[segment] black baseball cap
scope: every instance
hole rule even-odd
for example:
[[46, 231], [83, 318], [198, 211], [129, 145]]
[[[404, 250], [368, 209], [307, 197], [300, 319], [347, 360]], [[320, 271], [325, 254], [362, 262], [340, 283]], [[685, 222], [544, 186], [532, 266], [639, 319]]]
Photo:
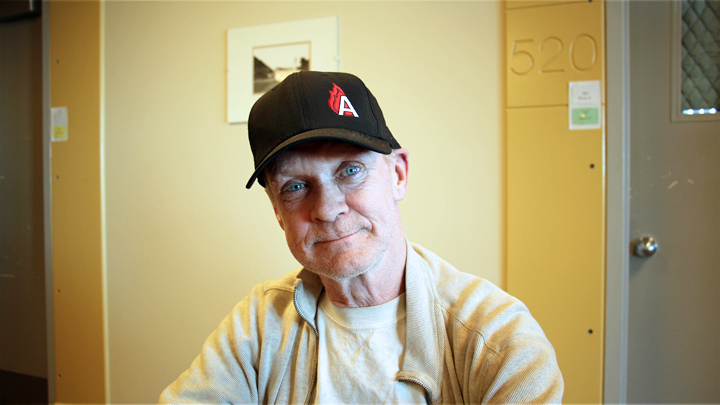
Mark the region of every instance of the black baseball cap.
[[257, 100], [250, 112], [248, 122], [248, 131], [250, 146], [253, 154], [255, 169], [246, 186], [249, 190], [256, 179], [265, 188], [262, 171], [277, 155], [289, 148], [304, 142], [315, 140], [334, 140], [348, 142], [387, 155], [400, 146], [387, 127], [381, 110], [376, 100], [370, 91], [358, 77], [347, 73], [302, 71], [292, 74]]

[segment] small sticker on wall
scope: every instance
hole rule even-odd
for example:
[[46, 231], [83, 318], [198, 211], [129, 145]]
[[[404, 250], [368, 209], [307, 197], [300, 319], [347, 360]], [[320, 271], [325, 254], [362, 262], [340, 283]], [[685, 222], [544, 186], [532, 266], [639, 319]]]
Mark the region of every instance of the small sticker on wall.
[[582, 81], [578, 82], [569, 82], [569, 130], [592, 129], [597, 129], [601, 128], [602, 119], [601, 114], [601, 81]]
[[52, 142], [63, 141], [68, 141], [68, 120], [67, 107], [58, 107], [51, 109], [52, 133]]

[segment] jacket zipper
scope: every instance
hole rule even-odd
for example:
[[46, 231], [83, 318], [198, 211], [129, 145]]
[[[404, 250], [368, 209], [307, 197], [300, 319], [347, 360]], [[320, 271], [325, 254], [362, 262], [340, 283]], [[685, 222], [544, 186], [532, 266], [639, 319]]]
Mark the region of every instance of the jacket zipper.
[[315, 332], [316, 337], [315, 354], [315, 360], [310, 387], [304, 404], [308, 405], [310, 402], [312, 394], [316, 381], [317, 375], [316, 377], [319, 360], [318, 346], [319, 340], [319, 335], [317, 331], [313, 328]]
[[293, 299], [296, 311], [305, 322], [310, 326], [314, 333], [316, 338], [315, 351], [315, 359], [311, 382], [308, 393], [305, 400], [304, 404], [308, 405], [310, 402], [312, 394], [316, 381], [317, 375], [316, 377], [319, 360], [319, 355], [318, 348], [319, 338], [319, 334], [317, 330], [314, 325], [310, 322], [308, 320], [301, 312], [297, 310], [298, 306], [297, 305], [296, 297], [297, 296], [293, 295]]

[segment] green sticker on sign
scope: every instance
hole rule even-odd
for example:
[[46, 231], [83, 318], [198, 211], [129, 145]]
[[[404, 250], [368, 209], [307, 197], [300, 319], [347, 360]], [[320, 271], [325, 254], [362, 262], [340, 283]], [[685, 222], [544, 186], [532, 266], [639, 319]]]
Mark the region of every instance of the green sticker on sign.
[[599, 108], [580, 108], [578, 109], [572, 109], [572, 125], [595, 125], [599, 123]]
[[600, 129], [602, 126], [602, 104], [601, 81], [579, 81], [569, 83], [568, 116], [570, 130], [581, 130]]

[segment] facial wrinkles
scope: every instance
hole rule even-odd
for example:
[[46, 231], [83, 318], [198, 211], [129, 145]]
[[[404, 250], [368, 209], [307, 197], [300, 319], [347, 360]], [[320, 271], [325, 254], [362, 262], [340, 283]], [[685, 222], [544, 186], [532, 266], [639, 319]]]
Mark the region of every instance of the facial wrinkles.
[[330, 223], [326, 222], [316, 222], [311, 225], [308, 234], [308, 238], [309, 245], [337, 240], [354, 234], [364, 230], [371, 231], [372, 227], [371, 223], [358, 215], [353, 210], [346, 215], [339, 217], [334, 221]]
[[316, 244], [334, 241], [354, 234], [364, 230], [370, 231], [373, 225], [365, 218], [353, 210], [352, 191], [347, 189], [334, 177], [322, 182], [318, 182], [313, 185], [308, 198], [311, 206], [310, 212], [311, 218], [305, 240], [307, 246], [311, 247]]
[[[387, 195], [384, 189], [390, 186], [382, 182], [388, 175], [373, 172], [392, 170], [384, 159], [378, 159], [374, 152], [358, 153], [351, 148], [343, 150], [321, 148], [294, 151], [278, 158], [270, 177], [271, 196], [284, 223], [289, 245], [294, 254], [317, 256], [311, 252], [317, 249], [334, 248], [335, 244], [328, 243], [354, 234], [353, 243], [376, 237], [373, 233], [374, 229], [373, 219], [383, 221], [387, 219], [388, 209], [385, 202], [378, 201], [374, 194]], [[345, 164], [358, 164], [364, 171], [360, 181], [354, 182], [355, 177], [343, 179], [341, 169]], [[312, 216], [317, 203], [329, 204], [329, 212], [335, 210], [337, 215], [327, 215], [322, 221]], [[284, 188], [296, 181], [306, 187], [298, 194], [293, 193], [283, 194]], [[318, 201], [326, 197], [328, 201]]]

